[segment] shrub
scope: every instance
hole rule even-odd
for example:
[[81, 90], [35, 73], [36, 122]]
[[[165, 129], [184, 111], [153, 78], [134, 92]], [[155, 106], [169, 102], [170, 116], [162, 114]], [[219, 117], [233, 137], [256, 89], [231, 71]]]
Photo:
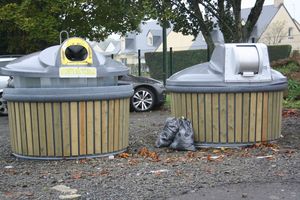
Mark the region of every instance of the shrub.
[[268, 48], [269, 58], [270, 62], [282, 59], [289, 58], [289, 57], [291, 53], [292, 48], [291, 45], [275, 45], [273, 46], [268, 46]]

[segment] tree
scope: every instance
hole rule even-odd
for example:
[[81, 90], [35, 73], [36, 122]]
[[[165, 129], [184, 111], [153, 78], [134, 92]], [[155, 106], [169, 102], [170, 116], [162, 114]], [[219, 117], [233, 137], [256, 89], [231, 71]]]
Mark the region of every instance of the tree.
[[58, 44], [60, 31], [67, 30], [71, 36], [77, 36], [99, 41], [104, 39], [112, 33], [117, 32], [123, 34], [129, 31], [136, 30], [140, 22], [143, 18], [144, 14], [141, 10], [141, 4], [136, 4], [137, 0], [74, 0], [2, 0], [0, 3], [0, 54], [11, 53], [15, 53], [24, 54], [43, 49], [51, 45]]
[[[168, 10], [172, 10], [172, 14], [167, 11], [166, 18], [170, 20], [174, 26], [173, 30], [177, 32], [181, 32], [184, 34], [190, 34], [196, 37], [201, 31], [208, 47], [211, 51], [215, 48], [210, 33], [215, 26], [218, 26], [223, 34], [226, 43], [239, 42], [246, 42], [248, 39], [258, 19], [263, 7], [264, 0], [256, 0], [254, 7], [252, 8], [244, 26], [242, 25], [241, 14], [241, 0], [154, 0], [151, 6], [156, 5], [156, 9], [162, 13], [163, 13], [162, 7], [157, 8], [157, 5], [161, 5], [165, 4], [170, 6]], [[151, 11], [152, 15], [153, 11]]]
[[284, 37], [286, 37], [287, 33], [287, 31], [284, 31], [287, 29], [285, 25], [287, 21], [283, 20], [282, 21], [278, 21], [274, 23], [270, 24], [270, 28], [262, 39], [266, 44], [273, 45], [279, 44]]

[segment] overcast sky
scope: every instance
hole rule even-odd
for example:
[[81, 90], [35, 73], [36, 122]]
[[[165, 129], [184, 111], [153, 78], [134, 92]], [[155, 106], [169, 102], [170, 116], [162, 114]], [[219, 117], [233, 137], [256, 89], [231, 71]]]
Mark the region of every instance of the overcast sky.
[[[291, 16], [297, 20], [299, 23], [300, 21], [300, 1], [298, 0], [284, 0], [284, 4], [285, 6], [288, 10]], [[253, 7], [255, 2], [255, 0], [242, 0], [242, 8], [246, 8]], [[273, 4], [273, 0], [265, 0], [265, 5], [268, 5]]]

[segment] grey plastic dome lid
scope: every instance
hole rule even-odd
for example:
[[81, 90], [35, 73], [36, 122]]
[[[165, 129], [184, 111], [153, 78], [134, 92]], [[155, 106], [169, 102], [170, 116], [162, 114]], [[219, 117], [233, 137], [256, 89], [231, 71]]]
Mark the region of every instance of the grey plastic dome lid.
[[46, 77], [59, 78], [57, 77], [66, 78], [79, 78], [84, 77], [84, 78], [107, 77], [118, 76], [128, 74], [129, 69], [121, 63], [105, 57], [102, 55], [96, 52], [90, 47], [89, 43], [82, 39], [77, 37], [66, 39], [61, 45], [52, 46], [40, 52], [33, 53], [22, 57], [11, 62], [0, 70], [3, 75], [26, 77]]
[[180, 92], [214, 92], [247, 91], [274, 90], [284, 90], [287, 86], [287, 78], [275, 70], [271, 69], [269, 61], [267, 47], [263, 44], [236, 43], [238, 44], [218, 44], [215, 48], [210, 61], [205, 63], [195, 65], [180, 71], [171, 76], [166, 83], [166, 87], [169, 91]]

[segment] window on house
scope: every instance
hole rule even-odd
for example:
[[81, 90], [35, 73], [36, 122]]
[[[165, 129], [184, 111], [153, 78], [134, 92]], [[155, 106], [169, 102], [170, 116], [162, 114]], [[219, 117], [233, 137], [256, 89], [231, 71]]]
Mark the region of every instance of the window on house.
[[149, 46], [153, 46], [153, 36], [149, 34], [147, 38], [147, 43]]
[[134, 39], [128, 38], [126, 38], [125, 41], [125, 49], [134, 49]]
[[291, 26], [288, 30], [288, 38], [292, 38], [293, 36], [293, 28]]

